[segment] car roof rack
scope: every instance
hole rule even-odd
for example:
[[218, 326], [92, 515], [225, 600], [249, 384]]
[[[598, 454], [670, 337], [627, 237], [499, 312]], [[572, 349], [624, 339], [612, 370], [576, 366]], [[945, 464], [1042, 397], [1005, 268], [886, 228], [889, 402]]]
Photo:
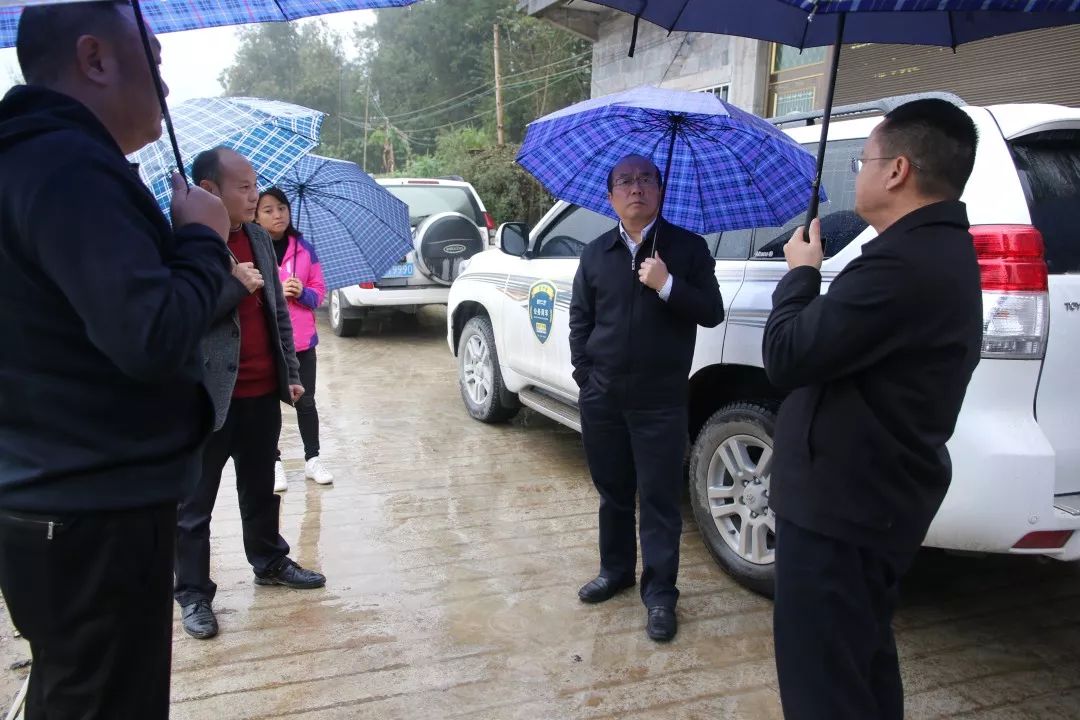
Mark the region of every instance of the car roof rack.
[[[963, 99], [952, 93], [935, 91], [930, 92], [893, 96], [873, 101], [837, 107], [833, 109], [832, 115], [834, 119], [867, 114], [885, 114], [906, 103], [918, 100], [931, 99], [937, 99], [944, 100], [960, 107], [968, 105]], [[792, 113], [768, 119], [776, 126], [798, 123], [813, 126], [824, 117], [824, 109], [802, 112]]]

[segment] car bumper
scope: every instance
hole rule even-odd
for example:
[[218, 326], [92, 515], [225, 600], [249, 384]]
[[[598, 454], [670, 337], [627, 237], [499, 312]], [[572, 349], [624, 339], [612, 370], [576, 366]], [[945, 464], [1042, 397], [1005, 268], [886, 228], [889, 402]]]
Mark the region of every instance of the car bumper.
[[[1041, 365], [1038, 361], [983, 360], [972, 379], [954, 435], [949, 444], [954, 476], [948, 493], [930, 529], [925, 544], [946, 549], [977, 552], [1042, 555], [1063, 560], [1080, 560], [1080, 517], [1056, 506], [1063, 503], [1057, 474], [1054, 450], [1033, 415], [1033, 399]], [[1072, 530], [1072, 535], [1062, 547], [1043, 546], [1021, 549], [1014, 547], [1032, 533], [1051, 533]]]
[[340, 291], [342, 298], [348, 306], [342, 310], [356, 310], [365, 308], [417, 306], [428, 305], [445, 305], [448, 301], [450, 287], [413, 287], [403, 286], [399, 287], [366, 289], [355, 287], [345, 288]]

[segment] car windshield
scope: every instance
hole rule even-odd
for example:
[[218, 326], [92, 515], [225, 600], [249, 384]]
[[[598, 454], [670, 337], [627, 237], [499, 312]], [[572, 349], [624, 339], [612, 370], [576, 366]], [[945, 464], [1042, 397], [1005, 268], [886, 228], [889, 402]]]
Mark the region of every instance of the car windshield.
[[477, 203], [467, 188], [457, 186], [435, 185], [402, 185], [385, 187], [389, 192], [409, 206], [410, 224], [414, 227], [429, 216], [444, 212], [457, 212], [471, 219], [480, 227], [486, 227], [485, 220]]

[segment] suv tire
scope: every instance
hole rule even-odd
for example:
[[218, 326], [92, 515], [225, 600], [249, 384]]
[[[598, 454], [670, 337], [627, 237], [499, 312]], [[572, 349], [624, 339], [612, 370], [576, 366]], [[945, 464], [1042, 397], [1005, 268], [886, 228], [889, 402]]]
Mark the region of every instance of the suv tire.
[[719, 565], [740, 584], [755, 592], [772, 597], [774, 584], [775, 517], [768, 505], [768, 497], [776, 406], [768, 402], [737, 402], [723, 407], [708, 420], [699, 434], [691, 452], [689, 478], [691, 502], [697, 524], [707, 547]]
[[497, 423], [509, 420], [518, 413], [520, 406], [515, 395], [506, 390], [500, 371], [494, 335], [490, 321], [485, 315], [471, 318], [463, 329], [458, 348], [459, 385], [463, 401], [470, 416], [484, 423]]
[[359, 332], [362, 320], [353, 318], [346, 318], [344, 314], [346, 301], [342, 297], [339, 290], [333, 290], [330, 294], [328, 312], [331, 328], [334, 334], [340, 337], [353, 337]]

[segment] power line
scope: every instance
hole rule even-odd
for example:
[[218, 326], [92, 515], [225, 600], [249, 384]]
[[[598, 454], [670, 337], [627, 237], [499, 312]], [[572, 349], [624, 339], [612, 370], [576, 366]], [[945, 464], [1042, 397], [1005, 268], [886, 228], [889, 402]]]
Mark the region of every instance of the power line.
[[[472, 89], [427, 107], [390, 116], [386, 119], [394, 120], [424, 113], [448, 103], [479, 93], [479, 96], [491, 93], [489, 86], [485, 84]], [[592, 54], [591, 50], [541, 66], [502, 76], [504, 80], [511, 79], [579, 60]]]
[[[388, 116], [379, 109], [383, 120], [399, 121], [414, 118], [422, 115], [439, 114], [463, 107], [479, 99], [493, 94], [494, 90], [488, 85], [481, 85], [468, 91], [425, 107]], [[592, 55], [594, 50], [590, 50], [541, 66], [503, 76], [505, 80], [535, 73]], [[604, 62], [583, 64], [562, 72], [575, 72], [587, 68], [601, 68], [623, 60], [620, 55]], [[666, 37], [638, 46], [637, 51], [643, 52], [676, 42], [673, 38]], [[504, 84], [504, 89], [523, 86], [542, 81], [546, 79], [550, 81], [554, 75], [546, 78], [534, 78], [516, 83]], [[681, 41], [675, 57], [686, 42], [687, 33]], [[566, 76], [558, 76], [559, 80]]]
[[[588, 68], [588, 66], [578, 66], [580, 67], [571, 68], [546, 77], [512, 83], [503, 85], [503, 90], [505, 91], [534, 85], [540, 82], [554, 83], [576, 74]], [[494, 94], [494, 90], [490, 89], [482, 93], [476, 95], [463, 102], [424, 114], [428, 116], [442, 114], [464, 107], [474, 102], [490, 95]]]
[[[411, 133], [432, 132], [451, 127], [472, 121], [490, 115], [496, 111], [492, 108], [470, 117], [436, 126], [427, 128], [414, 128], [410, 129]], [[544, 88], [541, 88], [504, 103], [505, 106], [513, 105], [542, 93]]]
[[[504, 90], [524, 87], [535, 84], [545, 79], [550, 84], [559, 82], [580, 72], [589, 66], [581, 66], [568, 69], [541, 79], [522, 81], [504, 86]], [[368, 122], [367, 129], [375, 129], [384, 127], [386, 121], [393, 121], [396, 116], [386, 116], [378, 102], [377, 98], [373, 97], [372, 100], [379, 115], [380, 122]], [[435, 115], [442, 114], [463, 107], [494, 92], [489, 90], [466, 101], [440, 109], [428, 115]], [[344, 120], [357, 127], [363, 127], [362, 123], [356, 119], [342, 116]], [[421, 131], [410, 128], [410, 132], [419, 132]], [[465, 121], [452, 121], [453, 124]]]

